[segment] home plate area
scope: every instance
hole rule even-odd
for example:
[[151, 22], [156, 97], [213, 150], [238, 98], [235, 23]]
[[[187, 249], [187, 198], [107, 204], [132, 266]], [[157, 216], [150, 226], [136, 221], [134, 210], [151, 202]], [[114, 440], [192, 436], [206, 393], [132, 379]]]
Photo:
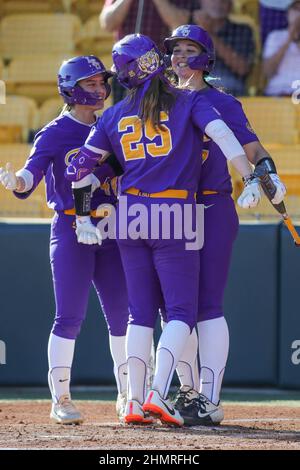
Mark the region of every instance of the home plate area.
[[219, 427], [206, 427], [202, 426], [176, 429], [163, 427], [159, 424], [148, 426], [125, 426], [118, 423], [115, 412], [115, 403], [110, 401], [100, 401], [76, 400], [77, 405], [84, 415], [85, 420], [83, 425], [60, 425], [51, 423], [49, 419], [50, 405], [49, 401], [44, 400], [0, 401], [0, 448], [5, 449], [90, 449], [121, 450], [125, 449], [154, 450], [216, 450], [226, 449], [230, 450], [239, 449], [300, 449], [300, 407], [256, 403], [242, 404], [224, 402], [225, 419]]

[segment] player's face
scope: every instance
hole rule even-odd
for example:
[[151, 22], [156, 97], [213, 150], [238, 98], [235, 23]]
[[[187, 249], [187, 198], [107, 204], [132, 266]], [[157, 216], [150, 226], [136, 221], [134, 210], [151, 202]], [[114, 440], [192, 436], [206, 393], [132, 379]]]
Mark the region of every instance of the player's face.
[[99, 101], [94, 106], [90, 106], [88, 107], [94, 110], [98, 110], [103, 108], [104, 106], [104, 102], [106, 95], [106, 91], [105, 82], [103, 74], [98, 74], [94, 76], [86, 79], [81, 80], [77, 83], [86, 91], [92, 93], [97, 93], [99, 97]]
[[194, 70], [190, 68], [187, 62], [187, 58], [199, 55], [202, 51], [200, 46], [194, 42], [189, 40], [178, 40], [174, 46], [171, 58], [172, 63], [172, 67], [176, 75], [180, 78], [185, 80], [198, 73], [201, 76], [202, 72], [198, 70]]

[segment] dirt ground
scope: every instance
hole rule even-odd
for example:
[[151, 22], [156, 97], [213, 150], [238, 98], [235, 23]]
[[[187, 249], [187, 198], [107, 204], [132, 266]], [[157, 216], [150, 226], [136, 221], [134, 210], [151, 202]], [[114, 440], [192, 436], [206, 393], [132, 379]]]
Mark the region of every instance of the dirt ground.
[[29, 401], [0, 401], [0, 449], [88, 449], [123, 450], [127, 449], [154, 450], [203, 450], [226, 449], [230, 450], [239, 449], [283, 449], [300, 450], [300, 407], [293, 407], [285, 406], [224, 404], [225, 419], [220, 427], [197, 427], [177, 429], [164, 428], [160, 425], [156, 425], [144, 427], [138, 426], [133, 427], [120, 425], [117, 421], [113, 402], [80, 401], [76, 403], [84, 414], [85, 422], [79, 426], [72, 425], [66, 426], [51, 423], [49, 419], [50, 405], [48, 401]]

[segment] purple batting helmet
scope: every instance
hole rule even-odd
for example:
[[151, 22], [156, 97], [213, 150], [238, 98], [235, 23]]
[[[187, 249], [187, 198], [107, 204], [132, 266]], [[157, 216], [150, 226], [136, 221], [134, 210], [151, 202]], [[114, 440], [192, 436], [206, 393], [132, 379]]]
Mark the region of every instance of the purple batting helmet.
[[213, 42], [210, 36], [207, 31], [196, 25], [182, 25], [175, 29], [172, 33], [171, 37], [165, 39], [164, 44], [168, 54], [172, 54], [173, 49], [175, 45], [177, 40], [189, 40], [194, 42], [200, 46], [204, 50], [197, 56], [191, 57], [187, 59], [188, 64], [191, 69], [197, 69], [209, 72], [213, 69], [215, 61], [215, 51]]
[[150, 38], [141, 34], [130, 34], [123, 38], [113, 46], [112, 55], [114, 64], [114, 68], [120, 83], [125, 87], [129, 89], [134, 88], [139, 86], [157, 74], [165, 69], [163, 57], [156, 45]]
[[88, 92], [78, 85], [78, 81], [88, 78], [98, 74], [103, 74], [106, 88], [106, 95], [105, 99], [110, 95], [111, 88], [107, 81], [113, 74], [109, 71], [107, 71], [104, 65], [96, 56], [91, 55], [89, 56], [80, 56], [72, 58], [67, 61], [64, 61], [59, 70], [58, 75], [58, 87], [59, 93], [63, 98], [66, 103], [72, 105], [76, 104], [89, 105], [95, 105], [99, 99], [99, 94]]

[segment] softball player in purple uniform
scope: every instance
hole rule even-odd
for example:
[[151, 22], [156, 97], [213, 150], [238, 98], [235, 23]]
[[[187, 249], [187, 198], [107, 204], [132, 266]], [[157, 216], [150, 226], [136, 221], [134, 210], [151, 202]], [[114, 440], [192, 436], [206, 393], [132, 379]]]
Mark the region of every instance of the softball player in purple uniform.
[[[89, 210], [80, 203], [89, 192], [90, 175], [96, 164], [114, 152], [124, 169], [120, 188], [128, 207], [126, 221], [130, 220], [127, 215], [136, 203], [142, 205], [148, 214], [154, 205], [163, 203], [169, 207], [175, 202], [183, 209], [188, 204], [194, 208], [195, 204], [194, 194], [198, 187], [202, 160], [196, 157], [202, 150], [203, 131], [213, 139], [245, 178], [245, 188], [241, 197], [249, 204], [257, 204], [259, 197], [257, 186], [250, 177], [252, 170], [242, 148], [228, 127], [202, 94], [173, 89], [166, 81], [163, 74], [165, 67], [163, 59], [155, 44], [148, 38], [142, 35], [128, 35], [113, 47], [113, 61], [119, 81], [130, 90], [130, 96], [105, 112], [92, 131], [84, 146], [66, 171], [67, 179], [72, 180], [76, 193], [80, 190], [82, 195], [77, 196], [77, 218], [88, 217]], [[195, 325], [198, 305], [199, 267], [199, 251], [185, 249], [185, 238], [177, 239], [171, 231], [171, 239], [152, 239], [145, 232], [137, 239], [127, 237], [121, 238], [119, 230], [119, 244], [128, 288], [130, 311], [130, 322], [127, 332], [127, 348], [129, 392], [125, 415], [125, 423], [137, 423], [144, 419], [144, 412], [148, 412], [170, 425], [183, 425], [183, 419], [167, 398], [169, 387], [175, 368], [190, 334]], [[157, 350], [156, 369], [152, 388], [145, 399], [145, 385], [146, 369], [149, 359], [160, 286], [165, 300], [168, 323], [161, 336]], [[93, 226], [85, 224], [86, 231], [93, 233]], [[124, 215], [119, 212], [117, 220], [124, 221]]]
[[[233, 201], [231, 197], [232, 187], [226, 159], [220, 148], [210, 138], [206, 136], [202, 156], [203, 163], [200, 183], [198, 187], [197, 200], [205, 206], [204, 245], [200, 253], [199, 297], [197, 322], [198, 338], [195, 329], [189, 338], [183, 355], [179, 361], [177, 371], [182, 385], [177, 397], [176, 406], [180, 411], [186, 424], [219, 424], [223, 418], [223, 411], [219, 400], [221, 386], [228, 354], [229, 344], [228, 328], [223, 312], [223, 295], [227, 280], [233, 243], [238, 232], [238, 219]], [[274, 202], [278, 203], [282, 201], [286, 191], [277, 174], [274, 163], [267, 151], [263, 148], [245, 116], [241, 104], [236, 98], [213, 87], [206, 81], [206, 77], [213, 68], [215, 56], [213, 43], [207, 32], [198, 26], [192, 25], [184, 25], [175, 29], [171, 37], [165, 40], [166, 52], [171, 55], [173, 69], [178, 78], [180, 87], [187, 87], [198, 92], [199, 96], [205, 97], [219, 113], [223, 120], [234, 133], [242, 146], [250, 162], [256, 165], [266, 165], [277, 188]], [[197, 353], [199, 337], [200, 379], [199, 385]], [[242, 207], [248, 207], [248, 200], [241, 198], [239, 202]]]
[[[95, 121], [95, 111], [103, 108], [104, 102], [110, 92], [110, 87], [107, 81], [111, 75], [96, 56], [81, 56], [69, 60], [63, 63], [58, 73], [58, 83], [59, 91], [69, 109], [44, 127], [37, 135], [30, 155], [23, 168], [15, 174], [9, 163], [5, 169], [0, 169], [0, 179], [3, 185], [21, 199], [28, 198], [44, 176], [46, 181], [48, 206], [56, 212], [51, 224], [50, 256], [56, 303], [56, 314], [48, 345], [49, 373], [49, 384], [53, 401], [51, 416], [56, 422], [65, 424], [82, 422], [82, 416], [71, 401], [70, 390], [70, 375], [76, 339], [86, 312], [90, 288], [93, 282], [108, 325], [110, 345], [118, 389], [120, 406], [127, 384], [127, 370], [125, 350], [125, 338], [128, 316], [128, 302], [125, 279], [117, 243], [113, 240], [104, 241], [102, 246], [91, 244], [94, 240], [89, 233], [82, 234], [82, 226], [75, 222], [74, 202], [71, 185], [64, 177], [64, 173], [72, 158], [85, 141]], [[93, 225], [100, 220], [101, 210], [97, 212], [97, 207], [104, 203], [114, 203], [113, 199], [108, 197], [99, 189], [101, 176], [114, 174], [107, 163], [105, 168], [97, 170], [93, 177], [93, 188], [92, 207], [94, 216]], [[80, 241], [86, 244], [78, 243], [76, 233]]]

